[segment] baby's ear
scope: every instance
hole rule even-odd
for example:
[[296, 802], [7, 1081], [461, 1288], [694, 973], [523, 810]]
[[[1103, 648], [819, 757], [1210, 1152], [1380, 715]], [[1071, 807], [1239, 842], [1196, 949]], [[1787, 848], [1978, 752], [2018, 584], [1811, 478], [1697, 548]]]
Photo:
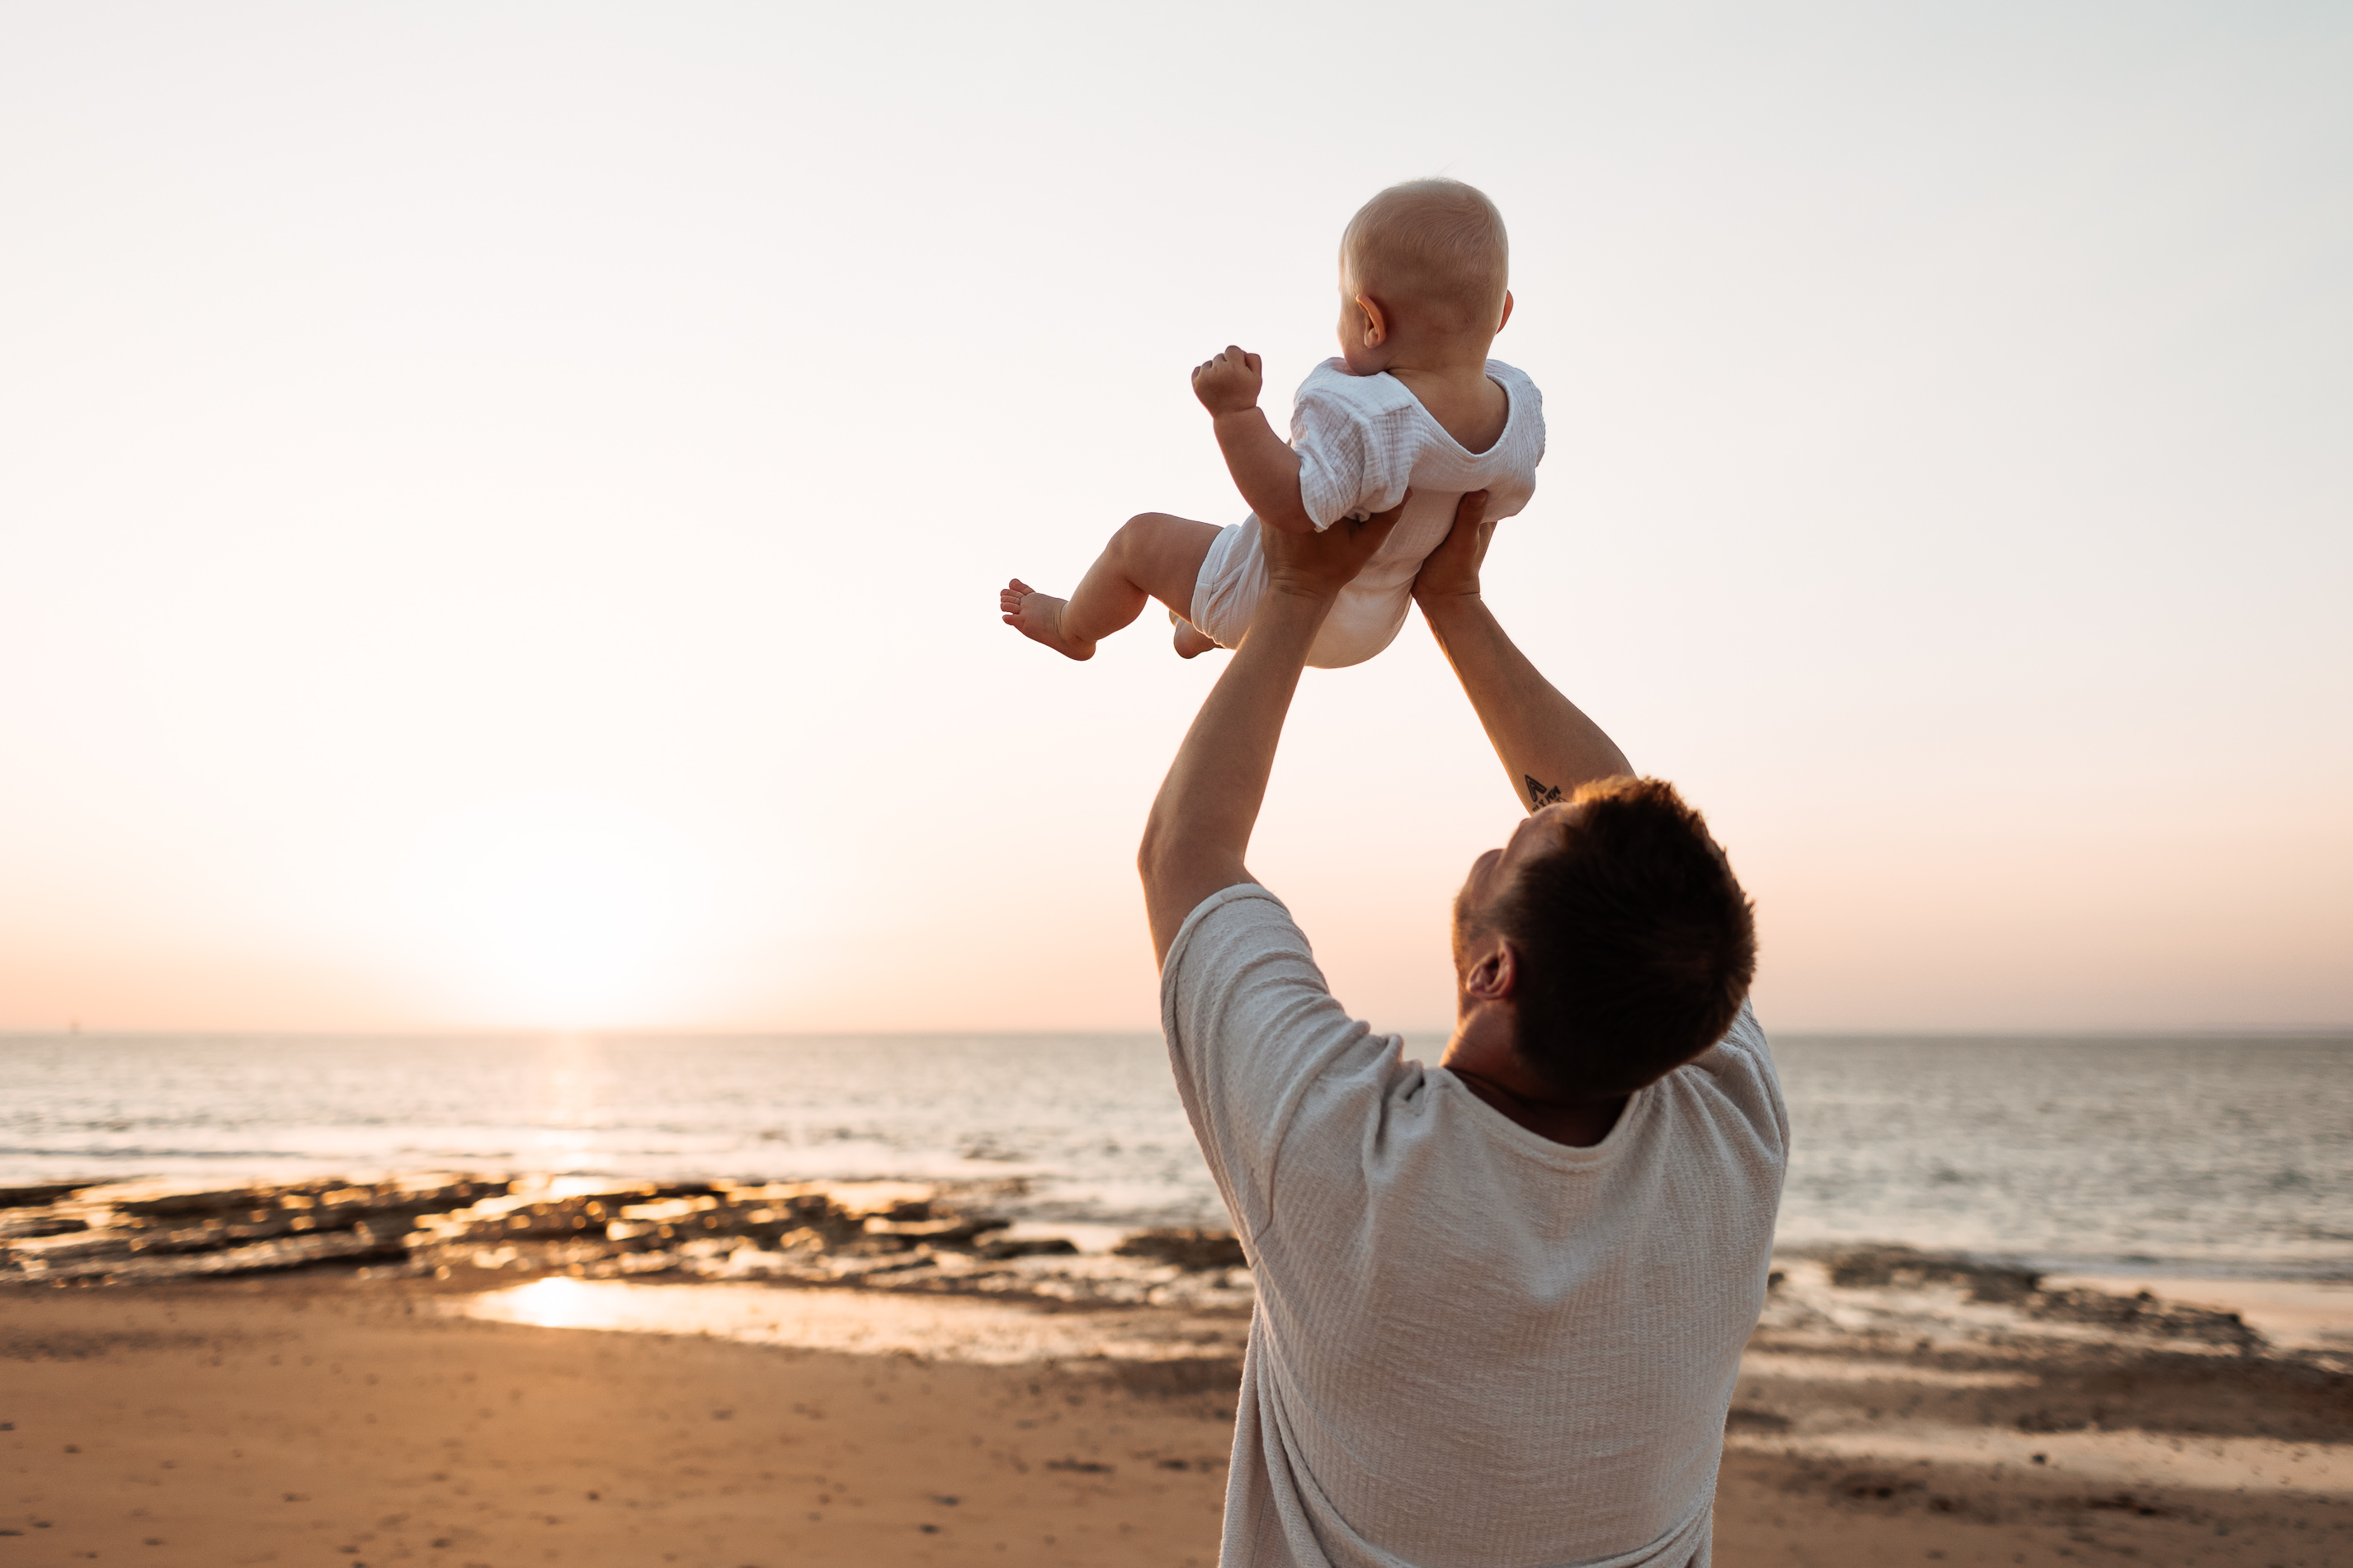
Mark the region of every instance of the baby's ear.
[[1367, 294], [1358, 294], [1354, 302], [1361, 312], [1360, 335], [1366, 347], [1377, 347], [1385, 341], [1389, 331], [1385, 313], [1377, 301]]
[[1503, 302], [1502, 312], [1495, 330], [1499, 333], [1508, 322], [1512, 314], [1514, 301], [1511, 291], [1507, 289]]

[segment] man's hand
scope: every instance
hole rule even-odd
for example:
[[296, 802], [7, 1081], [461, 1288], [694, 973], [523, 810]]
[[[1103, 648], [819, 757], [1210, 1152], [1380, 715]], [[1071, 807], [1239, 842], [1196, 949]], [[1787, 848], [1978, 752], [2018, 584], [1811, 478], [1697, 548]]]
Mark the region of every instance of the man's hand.
[[1411, 491], [1397, 506], [1361, 521], [1343, 520], [1324, 531], [1297, 534], [1262, 528], [1261, 536], [1268, 570], [1268, 595], [1284, 595], [1311, 599], [1330, 599], [1355, 578], [1394, 530]]
[[1484, 519], [1484, 509], [1490, 495], [1484, 489], [1465, 493], [1459, 501], [1453, 526], [1445, 541], [1425, 559], [1413, 584], [1413, 597], [1427, 617], [1440, 602], [1451, 599], [1477, 599], [1480, 595], [1480, 571], [1497, 523]]
[[1247, 412], [1257, 407], [1262, 386], [1262, 362], [1260, 356], [1230, 344], [1225, 351], [1193, 370], [1190, 380], [1197, 397], [1212, 416]]

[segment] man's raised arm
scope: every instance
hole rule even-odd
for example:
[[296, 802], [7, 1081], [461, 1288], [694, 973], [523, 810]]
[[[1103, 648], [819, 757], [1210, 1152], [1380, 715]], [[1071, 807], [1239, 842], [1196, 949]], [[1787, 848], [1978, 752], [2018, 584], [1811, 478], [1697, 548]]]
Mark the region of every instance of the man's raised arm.
[[1464, 495], [1449, 538], [1425, 560], [1414, 585], [1414, 597], [1461, 682], [1525, 806], [1531, 811], [1566, 798], [1582, 784], [1634, 771], [1614, 742], [1545, 679], [1507, 637], [1480, 595], [1480, 568], [1496, 524], [1484, 520], [1485, 491]]
[[1163, 961], [1187, 915], [1213, 892], [1250, 879], [1243, 859], [1268, 782], [1282, 726], [1307, 654], [1339, 589], [1353, 579], [1396, 523], [1401, 505], [1362, 523], [1340, 523], [1320, 534], [1292, 535], [1263, 530], [1269, 579], [1246, 637], [1201, 708], [1168, 772], [1148, 818], [1138, 858], [1155, 957]]

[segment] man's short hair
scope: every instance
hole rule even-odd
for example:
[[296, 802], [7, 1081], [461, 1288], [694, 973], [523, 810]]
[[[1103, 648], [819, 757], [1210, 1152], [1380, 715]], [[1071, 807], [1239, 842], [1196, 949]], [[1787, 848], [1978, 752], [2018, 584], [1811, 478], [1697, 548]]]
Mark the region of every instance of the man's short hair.
[[1757, 951], [1753, 907], [1702, 817], [1663, 780], [1620, 777], [1585, 785], [1571, 798], [1582, 807], [1556, 848], [1525, 863], [1495, 910], [1494, 926], [1517, 947], [1516, 1047], [1522, 1061], [1560, 1095], [1579, 1098], [1630, 1093], [1697, 1056], [1722, 1037], [1739, 1010], [1754, 975]]

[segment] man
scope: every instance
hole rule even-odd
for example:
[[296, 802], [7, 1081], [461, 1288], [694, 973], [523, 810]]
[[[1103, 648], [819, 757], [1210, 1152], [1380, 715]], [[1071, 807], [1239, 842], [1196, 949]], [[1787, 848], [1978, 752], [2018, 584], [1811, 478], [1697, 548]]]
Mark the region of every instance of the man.
[[1335, 595], [1378, 545], [1396, 515], [1268, 542], [1270, 584], [1247, 637], [1200, 710], [1155, 801], [1139, 856], [1177, 1087], [1259, 1282], [1237, 1415], [1222, 1550], [1223, 1566], [1705, 1568], [1721, 1437], [1743, 1345], [1761, 1307], [1787, 1147], [1787, 1120], [1765, 1040], [1744, 1000], [1755, 961], [1749, 906], [1704, 825], [1662, 783], [1632, 779], [1621, 752], [1522, 657], [1479, 598], [1478, 573], [1492, 531], [1473, 493], [1417, 582], [1415, 595], [1531, 815], [1473, 865], [1455, 904], [1457, 1020], [1440, 1067], [1427, 1069], [1341, 1011], [1283, 906], [1251, 879], [1243, 858], [1305, 654]]

